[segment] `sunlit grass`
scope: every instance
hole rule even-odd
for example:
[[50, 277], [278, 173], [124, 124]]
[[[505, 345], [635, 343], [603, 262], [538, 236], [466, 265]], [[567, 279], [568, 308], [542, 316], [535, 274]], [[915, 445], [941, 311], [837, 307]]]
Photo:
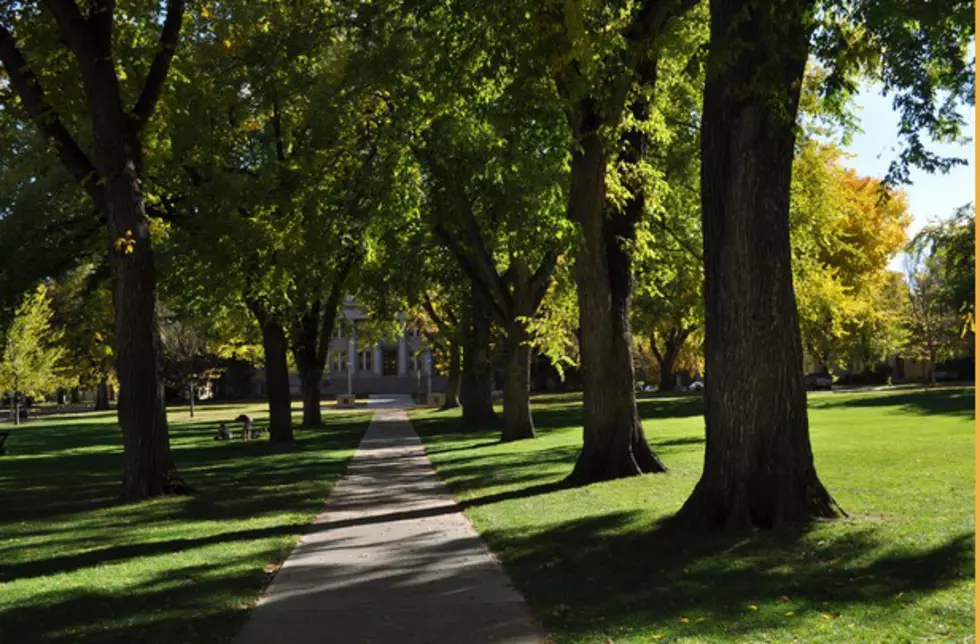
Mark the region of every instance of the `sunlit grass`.
[[172, 445], [182, 475], [198, 494], [129, 505], [117, 504], [122, 470], [121, 440], [113, 413], [79, 413], [44, 418], [15, 429], [7, 443], [11, 455], [0, 458], [0, 643], [43, 642], [228, 642], [234, 638], [268, 578], [321, 508], [333, 483], [340, 477], [366, 426], [370, 415], [362, 412], [325, 411], [323, 429], [297, 431], [296, 445], [278, 446], [264, 440], [221, 442], [212, 439], [218, 423], [248, 412], [263, 427], [268, 414], [263, 404], [200, 406], [192, 421], [186, 407], [170, 409]]
[[962, 641], [974, 632], [974, 431], [973, 388], [891, 393], [813, 395], [810, 400], [812, 437], [819, 475], [852, 519], [814, 526], [802, 534], [702, 537], [665, 530], [657, 524], [680, 508], [698, 478], [703, 458], [703, 426], [701, 397], [654, 398], [639, 403], [647, 436], [671, 472], [573, 489], [561, 488], [560, 481], [570, 472], [581, 443], [580, 403], [568, 397], [542, 397], [534, 407], [539, 439], [500, 445], [496, 431], [467, 428], [455, 412], [417, 412], [412, 418], [436, 466], [547, 629], [558, 642], [889, 642]]

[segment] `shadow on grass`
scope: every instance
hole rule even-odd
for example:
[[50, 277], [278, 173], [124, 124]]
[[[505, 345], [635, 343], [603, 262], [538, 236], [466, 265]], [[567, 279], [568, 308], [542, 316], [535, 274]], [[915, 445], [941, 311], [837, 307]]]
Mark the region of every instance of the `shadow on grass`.
[[946, 388], [930, 390], [916, 390], [893, 394], [857, 395], [825, 396], [810, 399], [809, 405], [810, 409], [827, 409], [897, 407], [901, 412], [928, 415], [939, 414], [975, 418], [974, 389], [970, 388]]
[[892, 601], [901, 592], [908, 601], [970, 578], [973, 558], [973, 534], [962, 534], [932, 549], [884, 552], [873, 528], [852, 532], [815, 542], [801, 539], [805, 533], [785, 533], [746, 537], [690, 534], [668, 525], [638, 526], [636, 513], [618, 513], [558, 524], [532, 534], [490, 530], [483, 534], [493, 550], [500, 554], [507, 570], [548, 630], [567, 638], [598, 637], [633, 627], [649, 631], [654, 628], [676, 629], [678, 635], [711, 641], [759, 630], [787, 628], [787, 611], [796, 619], [817, 612], [832, 617]]

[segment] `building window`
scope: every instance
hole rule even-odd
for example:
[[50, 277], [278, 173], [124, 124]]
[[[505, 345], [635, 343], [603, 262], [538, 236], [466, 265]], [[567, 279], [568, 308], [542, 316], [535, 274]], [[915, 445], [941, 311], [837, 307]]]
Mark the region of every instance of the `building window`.
[[361, 352], [361, 370], [367, 372], [373, 370], [373, 349], [369, 349]]

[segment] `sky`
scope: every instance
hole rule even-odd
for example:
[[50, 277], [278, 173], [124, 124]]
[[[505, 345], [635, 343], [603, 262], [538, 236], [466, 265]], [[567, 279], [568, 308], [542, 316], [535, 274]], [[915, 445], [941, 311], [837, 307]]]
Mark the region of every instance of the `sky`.
[[[931, 220], [949, 218], [957, 208], [975, 200], [975, 148], [973, 139], [975, 131], [975, 111], [973, 106], [965, 106], [960, 110], [966, 121], [963, 133], [971, 139], [967, 145], [947, 144], [930, 144], [930, 149], [946, 156], [956, 156], [967, 160], [968, 164], [953, 168], [949, 173], [932, 175], [920, 170], [912, 170], [911, 175], [912, 184], [904, 187], [913, 221], [908, 232], [910, 238]], [[853, 156], [844, 163], [865, 176], [884, 177], [890, 163], [898, 155], [898, 115], [892, 108], [891, 97], [881, 96], [880, 86], [867, 86], [861, 92], [854, 101], [861, 108], [858, 112], [862, 133], [856, 135], [846, 151]], [[902, 270], [902, 256], [898, 255], [889, 266], [894, 270]]]

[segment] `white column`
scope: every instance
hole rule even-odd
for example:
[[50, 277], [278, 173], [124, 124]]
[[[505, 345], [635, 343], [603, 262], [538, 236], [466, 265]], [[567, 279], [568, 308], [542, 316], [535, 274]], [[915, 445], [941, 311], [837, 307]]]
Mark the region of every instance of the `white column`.
[[373, 371], [375, 375], [379, 376], [383, 374], [382, 357], [382, 349], [380, 344], [376, 344], [373, 349], [373, 356], [372, 361]]

